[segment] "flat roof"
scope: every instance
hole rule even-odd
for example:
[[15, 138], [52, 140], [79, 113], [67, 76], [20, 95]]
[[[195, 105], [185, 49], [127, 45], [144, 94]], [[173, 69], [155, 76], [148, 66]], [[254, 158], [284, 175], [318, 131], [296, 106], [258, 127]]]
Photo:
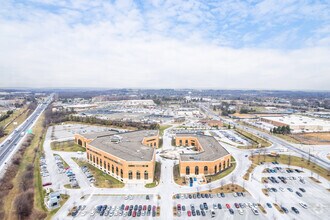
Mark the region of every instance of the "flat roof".
[[295, 125], [297, 126], [302, 125], [307, 126], [305, 125], [310, 125], [323, 126], [330, 127], [330, 121], [328, 120], [318, 118], [314, 118], [305, 116], [297, 115], [285, 115], [287, 116], [274, 117], [268, 116], [270, 117], [261, 117], [263, 118], [274, 121], [283, 123], [294, 126]]
[[178, 137], [196, 137], [204, 151], [196, 153], [186, 154], [182, 154], [180, 155], [181, 161], [213, 161], [218, 159], [229, 154], [229, 152], [212, 136], [198, 134], [184, 133], [183, 133], [175, 135]]
[[116, 130], [109, 130], [107, 131], [93, 132], [82, 134], [81, 132], [80, 135], [81, 135], [88, 139], [96, 139], [98, 137], [102, 136], [106, 136], [116, 134], [119, 132]]
[[150, 161], [153, 159], [154, 151], [153, 147], [143, 145], [142, 142], [145, 137], [149, 137], [158, 135], [158, 130], [139, 130], [141, 131], [136, 131], [121, 133], [112, 134], [104, 136], [99, 136], [90, 143], [90, 145], [112, 155], [127, 161]]

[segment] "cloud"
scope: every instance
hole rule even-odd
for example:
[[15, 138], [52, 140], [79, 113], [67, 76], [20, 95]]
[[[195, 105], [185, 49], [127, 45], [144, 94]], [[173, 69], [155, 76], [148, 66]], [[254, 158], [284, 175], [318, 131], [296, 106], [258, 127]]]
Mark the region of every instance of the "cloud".
[[[290, 2], [293, 6], [281, 13], [286, 5], [273, 6], [268, 4], [262, 6], [242, 3], [235, 4], [230, 1], [209, 4], [195, 1], [152, 1], [139, 6], [135, 1], [122, 1], [114, 2], [94, 1], [90, 3], [83, 1], [34, 1], [26, 3], [6, 3], [0, 11], [0, 87], [24, 86], [39, 87], [99, 87], [118, 88], [122, 87], [173, 88], [202, 88], [291, 89], [321, 89], [328, 90], [330, 86], [330, 65], [328, 59], [330, 55], [328, 21], [325, 13], [318, 26], [316, 22], [301, 36], [301, 27], [296, 25], [284, 30], [271, 21], [271, 17], [288, 17], [287, 26], [303, 14], [311, 14], [306, 5], [294, 6], [294, 2]], [[315, 6], [321, 13], [327, 6]], [[297, 9], [304, 9], [302, 14]], [[290, 47], [292, 41], [297, 43]]]

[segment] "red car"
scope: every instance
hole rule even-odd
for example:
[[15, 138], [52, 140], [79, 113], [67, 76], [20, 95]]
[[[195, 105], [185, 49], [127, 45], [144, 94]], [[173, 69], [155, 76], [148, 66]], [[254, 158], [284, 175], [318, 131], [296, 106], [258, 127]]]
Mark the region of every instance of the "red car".
[[147, 208], [147, 206], [145, 204], [143, 207], [144, 212]]
[[130, 206], [126, 205], [125, 210], [126, 211], [130, 208], [128, 207]]
[[136, 217], [136, 211], [134, 209], [132, 215], [134, 217]]
[[48, 186], [53, 184], [50, 182], [46, 182], [48, 183], [44, 183], [43, 186]]
[[190, 218], [191, 216], [191, 212], [190, 209], [187, 213]]
[[229, 210], [231, 208], [229, 204], [226, 204], [226, 206]]

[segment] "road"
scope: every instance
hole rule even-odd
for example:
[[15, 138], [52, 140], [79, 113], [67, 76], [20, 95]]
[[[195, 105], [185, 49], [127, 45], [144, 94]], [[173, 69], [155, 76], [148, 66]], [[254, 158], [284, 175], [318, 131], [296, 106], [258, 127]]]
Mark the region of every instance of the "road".
[[329, 170], [330, 170], [330, 163], [322, 158], [319, 157], [315, 155], [310, 154], [310, 153], [299, 148], [294, 146], [286, 141], [267, 133], [254, 129], [250, 127], [244, 126], [233, 121], [219, 116], [212, 112], [208, 107], [204, 105], [200, 105], [199, 107], [204, 110], [207, 114], [212, 116], [212, 118], [216, 120], [220, 120], [224, 121], [224, 122], [236, 127], [247, 131], [256, 135], [264, 138], [267, 139], [275, 144], [277, 144], [287, 148], [305, 157], [306, 158], [310, 157], [312, 162], [314, 162], [323, 167]]
[[47, 99], [45, 102], [39, 104], [32, 114], [20, 125], [1, 143], [0, 144], [0, 173], [5, 173], [1, 171], [3, 171], [15, 152], [18, 150], [19, 146], [23, 140], [26, 135], [28, 129], [31, 129], [38, 119], [39, 117], [51, 102], [53, 97], [52, 93]]

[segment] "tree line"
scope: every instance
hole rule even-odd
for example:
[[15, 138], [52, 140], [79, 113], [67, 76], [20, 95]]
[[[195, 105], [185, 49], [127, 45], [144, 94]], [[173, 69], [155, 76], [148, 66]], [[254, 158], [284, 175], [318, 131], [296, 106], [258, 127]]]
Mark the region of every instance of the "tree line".
[[271, 133], [278, 134], [290, 134], [291, 132], [290, 126], [288, 125], [286, 126], [281, 126], [275, 127], [271, 129], [270, 130]]

